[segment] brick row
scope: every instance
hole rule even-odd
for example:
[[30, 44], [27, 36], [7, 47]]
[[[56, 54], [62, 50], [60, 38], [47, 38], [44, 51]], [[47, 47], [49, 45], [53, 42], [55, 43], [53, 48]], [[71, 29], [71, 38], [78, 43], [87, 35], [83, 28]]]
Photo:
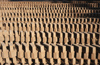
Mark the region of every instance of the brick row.
[[94, 33], [100, 33], [100, 25], [98, 24], [93, 24], [95, 23], [91, 24], [79, 24], [81, 23], [77, 24], [79, 23], [74, 24], [70, 24], [66, 23], [67, 24], [61, 23], [56, 23], [58, 22], [52, 23], [54, 22], [50, 23], [45, 22], [43, 23], [31, 23], [33, 22], [29, 23], [23, 23], [25, 22], [21, 23], [10, 22], [12, 23], [9, 22], [5, 23], [4, 22], [0, 22], [0, 29], [2, 30], [6, 30], [10, 31], [8, 30], [17, 31], [36, 31], [51, 32], [79, 32]]
[[15, 42], [17, 43], [13, 43], [9, 42], [7, 47], [6, 44], [2, 42], [1, 43], [0, 56], [1, 64], [4, 64], [5, 61], [5, 64], [19, 64], [17, 63], [21, 64], [20, 63], [24, 65], [25, 64], [30, 64], [28, 65], [35, 64], [53, 64], [51, 65], [56, 64], [81, 64], [81, 65], [86, 64], [99, 64], [100, 58], [99, 59], [100, 53], [100, 52], [96, 50], [100, 50], [100, 46], [96, 45], [97, 44], [91, 45], [84, 45], [86, 46], [79, 44], [73, 44], [71, 45], [67, 44], [61, 45], [63, 44], [52, 44], [54, 43], [50, 44], [44, 43], [43, 44], [37, 43], [36, 44], [32, 43], [26, 44], [28, 43], [22, 43], [22, 44]]
[[36, 23], [34, 22], [39, 23], [37, 22], [44, 23], [66, 23], [64, 24], [69, 23], [71, 24], [72, 22], [73, 24], [76, 23], [74, 24], [79, 23], [83, 23], [81, 24], [85, 23], [83, 24], [88, 23], [86, 24], [93, 23], [98, 23], [99, 24], [100, 23], [100, 19], [98, 18], [67, 18], [61, 17], [63, 18], [59, 17], [55, 18], [51, 17], [46, 18], [48, 17], [42, 18], [44, 17], [40, 18], [42, 17], [34, 17], [36, 18], [32, 17], [26, 17], [28, 18], [24, 17], [1, 17], [0, 20], [0, 22], [18, 22], [16, 23], [20, 22], [29, 23], [31, 22]]
[[95, 19], [98, 19], [99, 15], [100, 14], [94, 13], [96, 14], [88, 13], [89, 14], [85, 13], [67, 13], [69, 14], [65, 13], [29, 13], [25, 12], [27, 13], [23, 13], [19, 12], [21, 13], [3, 13], [2, 12], [1, 17], [5, 18], [4, 17], [8, 18], [7, 17], [11, 18], [11, 17], [15, 18], [16, 17], [20, 17], [25, 18], [23, 17], [27, 17], [31, 18], [29, 17], [40, 18], [47, 18], [45, 17], [50, 18], [83, 18], [81, 17], [86, 18], [98, 17]]
[[9, 30], [11, 31], [4, 30], [3, 32], [1, 29], [0, 34], [0, 38], [1, 36], [0, 41], [2, 42], [6, 42], [4, 43], [7, 45], [9, 44], [6, 44], [8, 42], [16, 42], [25, 43], [29, 44], [30, 42], [35, 44], [36, 43], [42, 43], [40, 44], [45, 43], [52, 44], [50, 43], [58, 44], [56, 43], [63, 44], [84, 44], [82, 45], [89, 44], [89, 45], [98, 44], [99, 46], [100, 42], [100, 34], [98, 33], [85, 33], [77, 32], [79, 33], [75, 32], [72, 33], [68, 32], [70, 33], [66, 32], [61, 32], [63, 33], [59, 32], [47, 32], [39, 31], [41, 32], [35, 31], [36, 32], [30, 31], [20, 31], [20, 32]]
[[[74, 0], [74, 3], [63, 3], [59, 2], [61, 3], [55, 3], [57, 4], [50, 2], [0, 2], [1, 4], [1, 6], [12, 6], [10, 7], [15, 6], [19, 6], [17, 5], [24, 6], [31, 6], [38, 7], [40, 4], [41, 6], [40, 7], [45, 7], [43, 6], [48, 7], [47, 5], [49, 5], [51, 7], [63, 7], [72, 6], [76, 6], [77, 4], [80, 5], [94, 7], [100, 7], [100, 6], [97, 5], [100, 3], [88, 3], [85, 1], [87, 3], [83, 3], [84, 2], [80, 1], [81, 3], [77, 2], [76, 4]], [[3, 4], [2, 5], [2, 3], [3, 3]]]

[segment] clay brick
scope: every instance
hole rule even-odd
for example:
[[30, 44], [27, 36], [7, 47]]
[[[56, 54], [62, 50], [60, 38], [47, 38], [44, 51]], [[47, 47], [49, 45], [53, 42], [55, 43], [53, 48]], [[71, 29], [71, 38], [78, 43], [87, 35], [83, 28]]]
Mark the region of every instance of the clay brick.
[[79, 28], [82, 33], [84, 30], [83, 24], [79, 24], [79, 27], [81, 28]]
[[16, 57], [16, 52], [14, 48], [14, 45], [11, 43], [9, 43], [9, 51], [10, 49], [9, 53], [9, 57], [12, 58]]
[[68, 58], [67, 57], [67, 55], [66, 46], [59, 44], [57, 44], [59, 49], [60, 55], [61, 53], [61, 58], [64, 59]]
[[53, 57], [54, 59], [58, 59], [59, 57], [59, 53], [58, 46], [54, 45], [56, 44], [51, 44], [53, 49], [52, 54], [53, 52]]
[[45, 53], [44, 46], [40, 44], [37, 43], [36, 45], [38, 49], [39, 55], [40, 60], [41, 59], [45, 57]]
[[68, 37], [68, 33], [65, 33], [64, 31], [64, 44], [68, 44], [68, 40], [69, 42]]
[[2, 48], [2, 58], [6, 59], [7, 57], [8, 59], [8, 50], [6, 48], [6, 44], [2, 43], [1, 42]]
[[66, 32], [65, 24], [61, 24], [61, 26], [63, 30], [63, 32]]
[[83, 46], [85, 43], [85, 38], [84, 40], [85, 34], [84, 33], [80, 33], [81, 37], [81, 42]]
[[4, 23], [0, 22], [0, 30], [3, 30], [3, 25], [2, 24]]
[[75, 43], [78, 44], [80, 43], [80, 34], [75, 32], [74, 34], [75, 38], [74, 36], [75, 40]]
[[17, 31], [15, 31], [15, 41], [18, 42], [20, 41], [20, 38]]
[[81, 59], [82, 55], [82, 47], [77, 44], [73, 44], [74, 48], [74, 50], [76, 53], [76, 59]]
[[56, 45], [57, 40], [56, 33], [54, 32], [50, 33], [52, 34], [52, 37], [53, 41], [52, 39], [54, 45], [55, 43]]
[[30, 34], [31, 38], [30, 39], [33, 44], [34, 44], [35, 40], [36, 42], [35, 33], [32, 31], [30, 31]]
[[47, 37], [48, 39], [47, 40], [48, 44], [51, 44], [52, 43], [52, 39], [51, 34], [50, 32], [46, 32]]
[[57, 26], [54, 22], [53, 24], [53, 28], [54, 30], [52, 31], [57, 32]]
[[24, 23], [20, 23], [22, 24], [22, 30], [25, 31], [26, 31], [26, 28]]
[[35, 25], [32, 21], [31, 26], [31, 30], [34, 31], [35, 31]]
[[28, 23], [26, 23], [26, 27], [27, 31], [30, 31], [30, 24]]
[[37, 56], [37, 52], [39, 51], [36, 50], [36, 46], [32, 43], [31, 42], [29, 46], [31, 49], [30, 48], [31, 52], [31, 56], [33, 60], [34, 59], [39, 58]]
[[84, 56], [83, 57], [84, 59], [88, 59], [89, 55], [89, 47], [85, 46], [82, 45], [82, 53]]
[[42, 23], [40, 23], [40, 31], [44, 31], [44, 28]]
[[17, 23], [15, 22], [13, 22], [14, 26], [14, 30], [18, 30], [17, 25]]
[[58, 32], [59, 32], [63, 31], [61, 29], [61, 24], [57, 24], [57, 28]]
[[[4, 31], [0, 30], [0, 42], [3, 42], [4, 40], [3, 32]], [[0, 45], [1, 45], [1, 44], [0, 43]]]
[[10, 37], [10, 42], [13, 42], [14, 40], [14, 35], [12, 30], [11, 29], [9, 33]]
[[30, 40], [30, 35], [28, 31], [25, 31], [25, 36], [26, 40], [25, 38], [27, 44], [29, 44]]
[[59, 32], [55, 33], [57, 34], [57, 39], [58, 37], [59, 41], [58, 40], [59, 44], [63, 45], [63, 33]]
[[36, 42], [40, 44], [41, 40], [40, 33], [37, 31], [35, 32], [36, 36]]
[[47, 41], [47, 39], [44, 32], [40, 32], [41, 38], [42, 36], [43, 43], [46, 43]]
[[72, 36], [70, 38], [71, 44], [74, 44], [75, 43], [74, 34], [72, 33], [68, 33]]
[[70, 25], [69, 24], [65, 24], [67, 25], [67, 32], [70, 32]]
[[17, 49], [18, 58], [23, 59], [22, 62], [24, 59], [23, 60], [24, 57], [24, 51], [22, 49], [22, 45], [18, 43], [17, 43], [14, 45], [18, 48]]
[[11, 26], [9, 27], [10, 29], [11, 30], [13, 31], [13, 24], [11, 23], [7, 23]]
[[18, 25], [18, 31], [22, 31], [22, 28], [20, 23], [16, 24]]
[[97, 26], [98, 25], [94, 24], [95, 28], [94, 26], [94, 32], [97, 32]]
[[30, 57], [29, 45], [25, 43], [22, 43], [22, 47], [24, 48], [23, 51], [24, 49], [25, 58], [27, 59], [31, 58]]
[[3, 32], [5, 43], [8, 47], [9, 36], [7, 35], [9, 34], [7, 30], [4, 30]]
[[95, 60], [96, 58], [96, 48], [90, 45], [86, 45], [89, 47], [89, 53], [91, 53], [91, 60]]
[[52, 32], [53, 32], [53, 26], [50, 22], [49, 27], [49, 31]]
[[6, 30], [9, 31], [9, 27], [7, 22], [6, 25]]
[[39, 31], [40, 27], [39, 29], [39, 24], [37, 23], [35, 23], [35, 31]]
[[67, 57], [70, 59], [74, 58], [74, 47], [72, 45], [66, 44], [65, 43], [66, 49], [67, 51], [69, 56]]

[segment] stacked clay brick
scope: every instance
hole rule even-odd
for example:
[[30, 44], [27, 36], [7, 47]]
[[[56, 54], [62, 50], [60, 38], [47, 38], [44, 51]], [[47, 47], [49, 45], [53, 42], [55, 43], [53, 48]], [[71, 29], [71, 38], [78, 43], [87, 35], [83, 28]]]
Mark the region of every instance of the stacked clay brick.
[[[0, 2], [0, 64], [3, 65], [3, 64], [8, 65], [14, 64], [15, 65], [36, 65], [40, 64], [47, 65], [62, 65], [74, 65], [78, 64], [81, 65], [85, 64], [90, 65], [95, 65], [100, 64], [100, 18], [94, 16], [97, 16], [100, 11], [97, 9], [94, 8], [99, 8], [98, 3], [93, 3], [77, 2], [73, 4], [74, 3], [60, 3], [40, 2]], [[88, 7], [84, 7], [84, 5], [90, 6], [88, 9]], [[83, 6], [80, 7], [75, 5], [83, 5]]]

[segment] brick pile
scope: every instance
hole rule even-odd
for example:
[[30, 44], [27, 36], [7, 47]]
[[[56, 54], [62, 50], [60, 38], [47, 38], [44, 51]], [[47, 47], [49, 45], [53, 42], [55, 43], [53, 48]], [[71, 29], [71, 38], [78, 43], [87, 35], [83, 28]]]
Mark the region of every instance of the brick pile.
[[78, 64], [81, 65], [85, 64], [89, 65], [93, 64], [94, 65], [100, 64], [100, 19], [98, 13], [100, 13], [100, 11], [97, 9], [95, 8], [99, 8], [98, 4], [96, 3], [86, 3], [82, 2], [78, 5], [86, 5], [90, 7], [80, 6], [82, 7], [77, 6], [77, 7], [75, 6], [79, 4], [76, 2], [75, 4], [69, 3], [59, 3], [41, 2], [0, 2], [0, 64], [3, 65], [3, 64], [8, 65], [14, 64], [15, 65], [39, 65], [37, 64], [49, 65], [72, 65], [70, 64], [74, 65]]

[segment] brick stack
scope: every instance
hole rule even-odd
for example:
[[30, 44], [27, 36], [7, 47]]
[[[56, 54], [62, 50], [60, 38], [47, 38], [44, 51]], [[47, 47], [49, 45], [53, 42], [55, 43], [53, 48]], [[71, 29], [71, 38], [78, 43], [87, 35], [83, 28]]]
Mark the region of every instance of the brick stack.
[[99, 8], [98, 3], [90, 3], [80, 2], [79, 6], [80, 5], [85, 5], [90, 7], [80, 6], [82, 7], [77, 6], [75, 6], [79, 4], [77, 2], [73, 4], [74, 3], [60, 3], [40, 2], [0, 2], [0, 64], [3, 65], [3, 64], [8, 65], [12, 64], [17, 65], [39, 65], [37, 64], [52, 65], [68, 65], [74, 65], [78, 64], [81, 65], [86, 64], [91, 65], [91, 64], [95, 65], [100, 64], [100, 19], [98, 14], [100, 11], [97, 9], [94, 8]]

